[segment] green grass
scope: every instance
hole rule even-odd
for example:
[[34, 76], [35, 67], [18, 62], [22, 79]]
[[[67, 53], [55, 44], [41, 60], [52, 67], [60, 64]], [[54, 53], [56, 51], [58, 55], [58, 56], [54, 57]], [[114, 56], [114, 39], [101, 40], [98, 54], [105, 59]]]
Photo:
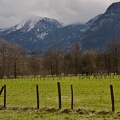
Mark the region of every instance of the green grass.
[[[75, 110], [79, 108], [90, 110], [100, 111], [105, 110], [111, 111], [111, 104], [110, 89], [110, 85], [112, 84], [114, 89], [115, 103], [115, 108], [116, 112], [120, 111], [120, 81], [119, 77], [115, 77], [114, 79], [108, 79], [110, 78], [104, 79], [96, 79], [93, 77], [89, 78], [91, 79], [84, 78], [86, 79], [79, 79], [79, 77], [65, 77], [61, 79], [60, 80], [57, 76], [53, 79], [52, 77], [50, 77], [43, 79], [38, 78], [34, 79], [29, 78], [21, 79], [13, 79], [5, 80], [5, 79], [0, 81], [0, 87], [6, 84], [7, 88], [7, 108], [14, 107], [23, 108], [28, 107], [32, 108], [36, 108], [36, 87], [37, 83], [39, 85], [40, 101], [40, 108], [46, 108], [44, 107], [54, 108], [58, 108], [58, 97], [57, 82], [61, 83], [62, 105], [63, 110], [64, 109], [68, 108], [69, 110], [71, 106], [71, 95], [70, 86], [73, 85], [74, 93], [74, 110]], [[29, 110], [26, 112], [22, 110], [15, 110], [17, 111], [11, 110], [2, 110], [2, 112], [0, 112], [0, 116], [6, 116], [6, 120], [7, 120], [7, 117], [11, 119], [19, 120], [20, 116], [22, 115], [24, 119], [28, 118], [28, 113], [31, 118], [28, 119], [30, 119], [34, 118], [39, 119], [41, 115], [45, 120], [47, 118], [46, 117], [52, 120], [53, 119], [58, 119], [59, 117], [59, 120], [66, 119], [70, 119], [72, 120], [72, 117], [75, 117], [76, 120], [81, 115], [77, 114], [63, 114], [51, 113], [41, 112], [38, 110], [31, 111]], [[86, 114], [81, 116], [82, 117], [85, 119], [89, 118], [90, 120], [90, 115]], [[0, 98], [0, 105], [3, 105], [3, 92]], [[91, 118], [98, 119], [97, 117], [101, 117], [101, 115], [94, 116], [96, 117], [92, 116]], [[112, 115], [112, 118], [110, 118], [111, 116], [107, 116], [110, 120], [114, 117], [117, 117], [114, 115]], [[41, 114], [38, 118], [37, 114]]]

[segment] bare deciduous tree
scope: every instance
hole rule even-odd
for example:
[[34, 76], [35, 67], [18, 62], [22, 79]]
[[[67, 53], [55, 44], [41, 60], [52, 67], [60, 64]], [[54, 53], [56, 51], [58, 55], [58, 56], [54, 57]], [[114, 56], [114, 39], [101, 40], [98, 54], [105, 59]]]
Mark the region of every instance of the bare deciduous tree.
[[43, 59], [44, 63], [43, 61], [44, 68], [48, 70], [53, 77], [54, 74], [59, 75], [60, 74], [61, 68], [62, 57], [63, 57], [61, 49], [57, 46], [56, 46], [52, 48], [48, 50], [47, 50], [44, 56], [44, 61]]
[[120, 58], [120, 40], [115, 40], [117, 39], [110, 41], [107, 45], [106, 54], [110, 56], [108, 57], [111, 57], [112, 61], [112, 65], [113, 71], [114, 73], [118, 73], [119, 71], [119, 67], [118, 69]]
[[77, 43], [73, 45], [72, 44], [70, 51], [72, 58], [72, 66], [74, 70], [74, 75], [77, 76], [78, 72], [79, 74], [80, 68], [80, 62], [82, 53], [81, 49], [81, 45]]

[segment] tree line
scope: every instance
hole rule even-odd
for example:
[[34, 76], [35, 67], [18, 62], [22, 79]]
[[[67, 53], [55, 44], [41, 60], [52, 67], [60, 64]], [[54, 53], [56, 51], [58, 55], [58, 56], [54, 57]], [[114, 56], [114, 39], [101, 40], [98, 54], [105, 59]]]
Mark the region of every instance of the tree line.
[[90, 75], [98, 73], [105, 73], [109, 75], [110, 73], [119, 74], [120, 72], [120, 40], [113, 40], [106, 44], [105, 50], [101, 52], [97, 50], [89, 50], [85, 51], [81, 49], [81, 45], [77, 43], [69, 47], [67, 51], [60, 48], [60, 46], [55, 46], [49, 49], [43, 54], [42, 55], [38, 53], [39, 54], [29, 54], [24, 50], [23, 50], [17, 46], [13, 45], [9, 45], [6, 43], [0, 44], [0, 78], [5, 78], [5, 77], [9, 78], [13, 77], [16, 78], [20, 76], [31, 76], [31, 75], [35, 77], [37, 75], [43, 76], [50, 75], [54, 76], [55, 75], [59, 76], [60, 75], [67, 75], [71, 74], [75, 75], [82, 74]]

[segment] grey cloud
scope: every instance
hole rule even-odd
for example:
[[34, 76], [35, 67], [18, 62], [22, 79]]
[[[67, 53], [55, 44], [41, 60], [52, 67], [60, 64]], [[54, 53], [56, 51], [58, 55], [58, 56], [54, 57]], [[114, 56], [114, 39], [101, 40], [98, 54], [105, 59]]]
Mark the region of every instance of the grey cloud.
[[117, 1], [119, 0], [104, 0], [106, 1], [100, 0], [28, 0], [0, 0], [0, 28], [10, 26], [18, 23], [27, 17], [34, 16], [32, 15], [37, 15], [43, 17], [47, 17], [54, 18], [61, 21], [61, 22], [68, 23], [83, 22], [87, 22], [90, 18], [94, 17], [99, 14], [104, 13], [108, 6], [112, 3]]

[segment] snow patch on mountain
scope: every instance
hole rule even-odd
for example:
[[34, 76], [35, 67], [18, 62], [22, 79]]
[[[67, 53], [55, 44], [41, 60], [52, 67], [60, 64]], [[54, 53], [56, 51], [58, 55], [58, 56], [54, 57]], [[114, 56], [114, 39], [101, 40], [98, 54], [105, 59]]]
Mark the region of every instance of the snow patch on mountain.
[[21, 23], [15, 26], [15, 29], [18, 30], [22, 28], [24, 25], [26, 23], [22, 21]]
[[49, 33], [44, 32], [42, 33], [37, 35], [37, 38], [41, 39], [45, 39], [43, 38]]
[[29, 27], [28, 28], [27, 31], [30, 31], [33, 27], [34, 29], [34, 27], [38, 21], [42, 20], [44, 18], [41, 17], [35, 16], [31, 18], [26, 22], [26, 20], [22, 21], [21, 23], [16, 26], [16, 30], [18, 30], [24, 27], [25, 26]]

